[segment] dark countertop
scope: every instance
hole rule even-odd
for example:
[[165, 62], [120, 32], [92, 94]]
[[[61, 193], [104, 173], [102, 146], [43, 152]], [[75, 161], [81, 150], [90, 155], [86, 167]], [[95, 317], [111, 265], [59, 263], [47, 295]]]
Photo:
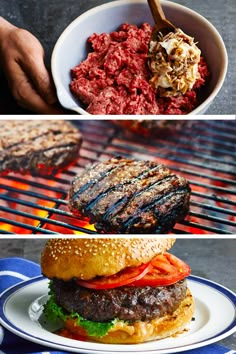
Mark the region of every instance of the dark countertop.
[[[78, 16], [87, 10], [93, 7], [111, 1], [101, 0], [81, 0], [83, 1], [68, 0], [64, 1], [60, 0], [0, 0], [0, 15], [4, 17], [17, 26], [25, 28], [34, 34], [40, 41], [45, 49], [47, 66], [50, 66], [50, 59], [52, 51], [56, 41], [64, 29]], [[197, 0], [174, 0], [172, 1], [186, 6], [198, 12], [209, 20], [215, 26], [222, 36], [228, 52], [229, 60], [229, 65], [227, 77], [223, 86], [220, 92], [215, 100], [208, 110], [206, 114], [235, 114], [236, 110], [236, 89], [235, 85], [236, 71], [236, 48], [235, 33], [236, 27], [235, 23], [236, 9], [236, 0]], [[9, 92], [6, 88], [6, 82], [0, 74], [0, 113], [11, 114], [19, 114], [28, 113], [18, 107], [14, 102]]]
[[[235, 271], [235, 261], [236, 239], [211, 239], [178, 239], [171, 250], [172, 253], [186, 261], [192, 267], [192, 274], [212, 280], [236, 292]], [[40, 262], [40, 255], [46, 241], [45, 239], [2, 239], [0, 242], [1, 243], [0, 252], [0, 258], [12, 256], [17, 256], [26, 258], [36, 262]], [[226, 346], [232, 350], [236, 350], [236, 333], [218, 343]]]

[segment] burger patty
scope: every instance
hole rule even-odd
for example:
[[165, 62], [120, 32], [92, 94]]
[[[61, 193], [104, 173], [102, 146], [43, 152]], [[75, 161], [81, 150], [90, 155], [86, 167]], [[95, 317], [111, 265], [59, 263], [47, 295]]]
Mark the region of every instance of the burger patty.
[[101, 232], [114, 233], [162, 233], [170, 231], [176, 222], [182, 220], [186, 215], [189, 209], [190, 189], [188, 181], [184, 178], [174, 174], [166, 167], [151, 161], [138, 161], [117, 157], [105, 162], [94, 164], [88, 169], [74, 179], [71, 188], [69, 198], [69, 208], [73, 213], [82, 215], [90, 218], [91, 222], [95, 224], [96, 229]]
[[82, 141], [81, 133], [73, 125], [66, 121], [54, 120], [5, 120], [1, 122], [0, 139], [0, 174], [5, 174], [12, 171], [23, 173], [30, 173], [34, 175], [42, 175], [54, 173], [69, 164], [77, 158]]
[[64, 308], [68, 313], [76, 312], [86, 319], [97, 322], [102, 322], [111, 320], [117, 318], [120, 320], [135, 321], [146, 321], [163, 316], [167, 314], [171, 314], [179, 305], [186, 295], [187, 285], [185, 280], [180, 281], [172, 285], [164, 287], [139, 287], [125, 286], [112, 289], [102, 290], [97, 290], [89, 289], [79, 286], [74, 280], [67, 282], [60, 280], [54, 279], [52, 283], [52, 290], [54, 290], [56, 302]]

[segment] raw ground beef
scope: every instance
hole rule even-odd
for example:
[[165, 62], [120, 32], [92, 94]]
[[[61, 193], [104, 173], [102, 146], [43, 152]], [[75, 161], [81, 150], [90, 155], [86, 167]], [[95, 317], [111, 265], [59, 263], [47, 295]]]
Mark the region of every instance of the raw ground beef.
[[148, 46], [150, 39], [152, 28], [148, 23], [143, 23], [139, 28], [135, 25], [123, 24], [117, 32], [99, 34], [94, 34], [88, 38], [88, 42], [92, 44], [93, 51], [89, 53], [87, 59], [71, 70], [72, 80], [70, 87], [71, 91], [85, 106], [86, 111], [91, 114], [104, 115], [118, 114], [122, 115], [167, 114], [186, 114], [190, 112], [198, 105], [197, 92], [200, 87], [205, 84], [205, 81], [209, 74], [206, 63], [202, 57], [199, 66], [199, 70], [201, 77], [195, 84], [193, 90], [188, 92], [184, 95], [180, 95], [176, 97], [164, 98], [157, 97], [156, 90], [149, 84], [150, 72], [147, 66], [147, 60]]

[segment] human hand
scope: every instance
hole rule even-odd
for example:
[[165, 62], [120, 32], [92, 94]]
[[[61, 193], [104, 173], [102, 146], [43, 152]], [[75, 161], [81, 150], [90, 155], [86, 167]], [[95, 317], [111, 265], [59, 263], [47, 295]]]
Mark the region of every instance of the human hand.
[[1, 65], [5, 74], [11, 91], [18, 104], [22, 107], [35, 113], [48, 114], [59, 114], [64, 112], [55, 105], [57, 101], [55, 90], [51, 77], [44, 64], [44, 51], [42, 46], [38, 40], [29, 32], [23, 29], [18, 28], [14, 26], [0, 16], [0, 57]]

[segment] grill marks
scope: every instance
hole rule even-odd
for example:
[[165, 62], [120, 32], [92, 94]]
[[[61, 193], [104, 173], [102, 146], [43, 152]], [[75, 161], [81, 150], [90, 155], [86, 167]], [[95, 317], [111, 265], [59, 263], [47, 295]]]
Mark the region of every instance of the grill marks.
[[158, 214], [159, 212], [159, 210], [158, 209], [161, 204], [163, 205], [166, 203], [170, 203], [170, 202], [173, 197], [176, 198], [176, 194], [182, 195], [183, 193], [175, 190], [171, 192], [169, 191], [164, 195], [160, 197], [161, 196], [159, 196], [153, 200], [151, 202], [141, 206], [141, 208], [136, 211], [135, 215], [130, 217], [126, 222], [124, 222], [123, 228], [125, 229], [129, 227], [133, 224], [136, 224], [136, 226], [141, 220], [140, 214], [142, 213], [142, 215], [150, 210], [152, 210]]
[[[101, 164], [95, 164], [97, 165], [92, 165], [92, 166], [89, 170], [88, 169], [84, 175], [78, 177], [76, 177], [80, 179], [80, 184], [82, 184], [84, 179], [85, 181], [88, 179], [88, 175], [90, 174], [91, 180], [90, 180], [81, 187], [72, 197], [73, 200], [76, 200], [76, 198], [81, 197], [82, 193], [87, 191], [92, 188], [95, 187], [97, 183], [107, 177], [118, 169], [123, 168], [124, 164], [114, 166], [114, 165], [110, 167], [110, 165], [103, 173], [103, 169], [100, 168], [104, 166], [99, 165]], [[73, 183], [76, 184], [76, 178]]]
[[[131, 189], [132, 193], [137, 187], [135, 183], [149, 175], [159, 168], [159, 165], [150, 166], [150, 170], [146, 165], [146, 162], [142, 161], [138, 164], [129, 167], [130, 161], [118, 158], [112, 160], [112, 163], [101, 163], [94, 165], [87, 171], [86, 171], [75, 179], [73, 183], [73, 193], [71, 196], [71, 203], [75, 202], [78, 199], [85, 204], [84, 209], [86, 213], [94, 207], [102, 198], [102, 205], [106, 201], [108, 205], [110, 202], [111, 195], [116, 194], [120, 197], [122, 190], [126, 187], [127, 192], [130, 189], [128, 185], [132, 184]], [[78, 185], [81, 187], [77, 190]], [[89, 182], [85, 182], [90, 178]]]
[[[121, 197], [121, 199], [115, 204], [117, 208], [118, 204], [123, 205], [123, 211], [128, 206], [128, 202], [129, 204], [134, 201], [136, 197], [142, 197], [143, 193], [151, 191], [154, 187], [155, 185], [159, 185], [161, 182], [162, 184], [165, 179], [169, 179], [169, 177], [164, 177], [166, 178], [162, 178], [160, 181], [152, 183], [151, 184], [136, 192], [132, 195]], [[106, 213], [110, 214], [111, 217], [113, 214], [113, 217], [118, 214], [119, 214], [119, 210], [117, 210], [117, 212], [112, 214], [111, 212], [111, 208], [114, 212], [114, 206], [113, 206], [107, 210]], [[103, 219], [104, 221], [104, 217], [103, 215]], [[131, 183], [126, 183], [129, 184]]]
[[45, 121], [29, 120], [23, 121], [15, 120], [9, 121], [2, 121], [2, 128], [0, 134], [0, 172], [6, 173], [9, 171], [23, 172], [24, 173], [29, 172], [33, 174], [49, 174], [57, 171], [61, 168], [67, 165], [76, 159], [82, 140], [80, 132], [68, 122], [64, 121], [59, 121], [49, 120]]
[[[100, 193], [90, 202], [88, 204], [85, 209], [87, 212], [92, 209], [93, 205], [94, 207], [99, 201], [107, 196], [114, 191], [118, 191], [123, 190], [125, 186], [130, 185], [132, 185], [132, 188], [134, 188], [134, 184], [139, 180], [148, 176], [148, 170], [146, 170], [138, 175], [138, 176], [133, 177], [129, 180], [126, 179], [120, 183], [114, 186], [108, 188]], [[144, 188], [143, 189], [143, 190], [136, 192], [135, 192], [133, 196], [129, 196], [132, 198], [136, 195], [137, 195], [143, 192], [146, 189], [151, 187], [149, 186]], [[158, 168], [156, 167], [155, 167], [151, 170], [155, 170]]]
[[158, 233], [168, 232], [172, 228], [176, 221], [183, 219], [187, 214], [189, 206], [190, 189], [187, 181], [183, 178], [175, 175], [167, 168], [154, 162], [146, 161], [137, 161], [121, 158], [114, 158], [106, 162], [93, 165], [80, 176], [76, 177], [73, 182], [70, 192], [69, 206], [72, 212], [79, 213], [90, 218], [99, 232], [130, 233]]

